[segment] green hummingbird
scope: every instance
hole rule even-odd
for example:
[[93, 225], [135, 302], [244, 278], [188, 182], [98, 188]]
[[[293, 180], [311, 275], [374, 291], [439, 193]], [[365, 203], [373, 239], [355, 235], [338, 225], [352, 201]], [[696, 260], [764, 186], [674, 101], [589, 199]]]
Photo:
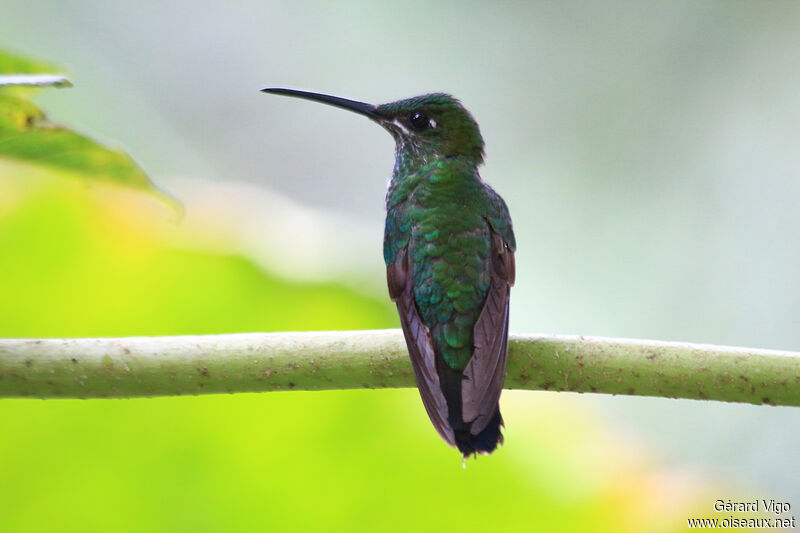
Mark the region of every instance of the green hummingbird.
[[382, 126], [395, 138], [396, 158], [386, 197], [386, 216], [383, 249], [390, 298], [396, 303], [418, 388], [428, 415], [439, 434], [449, 445], [457, 447], [465, 458], [476, 453], [490, 453], [503, 441], [499, 403], [506, 370], [510, 290], [515, 278], [515, 240], [510, 214], [504, 201], [479, 175], [478, 168], [484, 161], [484, 144], [477, 122], [455, 97], [441, 93], [426, 94], [377, 106], [329, 95], [284, 88], [263, 88], [263, 92], [301, 98], [343, 108], [365, 116]]

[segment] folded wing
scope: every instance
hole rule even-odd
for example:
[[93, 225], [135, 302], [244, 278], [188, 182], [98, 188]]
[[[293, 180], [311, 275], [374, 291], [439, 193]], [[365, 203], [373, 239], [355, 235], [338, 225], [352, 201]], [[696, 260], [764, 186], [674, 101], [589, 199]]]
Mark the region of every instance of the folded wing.
[[515, 274], [514, 254], [500, 235], [492, 231], [491, 260], [491, 284], [482, 310], [474, 327], [474, 352], [464, 372], [465, 379], [462, 383], [462, 415], [464, 421], [470, 423], [470, 433], [477, 436], [492, 419], [495, 413], [504, 382], [507, 356], [509, 305], [510, 286], [514, 284]]
[[387, 266], [387, 278], [390, 296], [397, 305], [402, 327], [420, 394], [429, 417], [440, 436], [451, 446], [455, 446], [454, 432], [448, 421], [448, 408], [446, 400], [442, 393], [439, 378], [435, 364], [435, 355], [430, 332], [427, 326], [423, 323], [416, 306], [413, 294], [413, 285], [410, 281], [408, 272], [407, 249], [402, 249], [397, 252], [396, 260]]

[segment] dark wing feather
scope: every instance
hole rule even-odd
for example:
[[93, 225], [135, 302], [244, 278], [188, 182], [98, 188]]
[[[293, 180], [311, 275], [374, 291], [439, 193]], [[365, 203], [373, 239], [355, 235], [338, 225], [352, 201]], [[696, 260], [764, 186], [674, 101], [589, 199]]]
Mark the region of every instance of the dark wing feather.
[[440, 387], [439, 377], [435, 367], [435, 355], [430, 332], [427, 326], [423, 323], [416, 306], [413, 293], [413, 283], [409, 283], [409, 278], [406, 249], [400, 249], [396, 257], [395, 262], [387, 266], [387, 279], [391, 298], [396, 302], [405, 338], [420, 394], [429, 417], [440, 436], [451, 446], [456, 445], [453, 430], [448, 421], [448, 406]]
[[474, 327], [474, 352], [464, 372], [465, 379], [462, 383], [462, 412], [463, 420], [470, 423], [470, 433], [477, 436], [493, 418], [502, 389], [505, 377], [507, 349], [510, 287], [515, 281], [515, 266], [514, 255], [501, 236], [492, 231], [491, 260], [491, 284], [482, 310]]

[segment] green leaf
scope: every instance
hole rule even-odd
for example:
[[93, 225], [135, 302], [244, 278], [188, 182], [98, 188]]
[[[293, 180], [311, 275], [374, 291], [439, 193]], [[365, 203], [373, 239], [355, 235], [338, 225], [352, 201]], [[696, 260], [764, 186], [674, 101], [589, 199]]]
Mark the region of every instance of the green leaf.
[[47, 87], [71, 87], [72, 83], [64, 76], [60, 74], [62, 70], [56, 66], [44, 62], [14, 55], [0, 50], [0, 94], [7, 94], [22, 97], [29, 95], [32, 88]]
[[45, 74], [15, 74], [11, 75], [0, 75], [0, 89], [11, 86], [42, 87], [57, 87], [55, 88], [71, 87], [72, 85], [69, 79], [61, 75]]
[[158, 189], [132, 158], [122, 151], [104, 146], [85, 136], [50, 122], [42, 111], [28, 99], [33, 87], [71, 87], [71, 83], [65, 76], [51, 73], [60, 71], [55, 67], [45, 63], [16, 56], [0, 50], [0, 157], [44, 166], [62, 173], [66, 172], [80, 179], [107, 182], [144, 190], [155, 194], [180, 212], [180, 204], [174, 199]]
[[42, 74], [62, 71], [60, 69], [51, 64], [40, 61], [13, 55], [0, 49], [0, 74]]
[[8, 158], [47, 166], [56, 169], [76, 173], [81, 177], [115, 183], [145, 190], [156, 191], [155, 187], [148, 177], [134, 161], [124, 152], [105, 147], [82, 135], [50, 122], [39, 108], [29, 101], [0, 93], [0, 157]]

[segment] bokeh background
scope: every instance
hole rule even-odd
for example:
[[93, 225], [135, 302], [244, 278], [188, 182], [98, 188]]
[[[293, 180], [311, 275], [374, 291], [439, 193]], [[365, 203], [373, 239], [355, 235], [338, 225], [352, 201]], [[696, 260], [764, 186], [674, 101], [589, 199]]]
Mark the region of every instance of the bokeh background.
[[[489, 157], [481, 174], [508, 200], [518, 238], [518, 282], [512, 297], [512, 331], [650, 338], [800, 350], [800, 209], [800, 31], [800, 4], [785, 2], [408, 2], [134, 2], [5, 0], [0, 7], [0, 47], [57, 62], [71, 74], [75, 89], [43, 92], [37, 99], [51, 118], [123, 147], [186, 207], [183, 220], [147, 195], [62, 178], [46, 170], [0, 160], [0, 336], [17, 337], [140, 335], [399, 327], [384, 288], [381, 248], [384, 188], [393, 162], [392, 139], [368, 121], [340, 110], [258, 93], [264, 84], [308, 88], [377, 103], [431, 91], [447, 91], [459, 96], [480, 122]], [[503, 397], [507, 442], [497, 454], [462, 465], [457, 453], [440, 443], [414, 390], [268, 394], [102, 401], [0, 400], [0, 531], [180, 531], [317, 530], [684, 531], [687, 516], [713, 516], [714, 499], [774, 498], [800, 509], [800, 411], [705, 402], [508, 391]]]

